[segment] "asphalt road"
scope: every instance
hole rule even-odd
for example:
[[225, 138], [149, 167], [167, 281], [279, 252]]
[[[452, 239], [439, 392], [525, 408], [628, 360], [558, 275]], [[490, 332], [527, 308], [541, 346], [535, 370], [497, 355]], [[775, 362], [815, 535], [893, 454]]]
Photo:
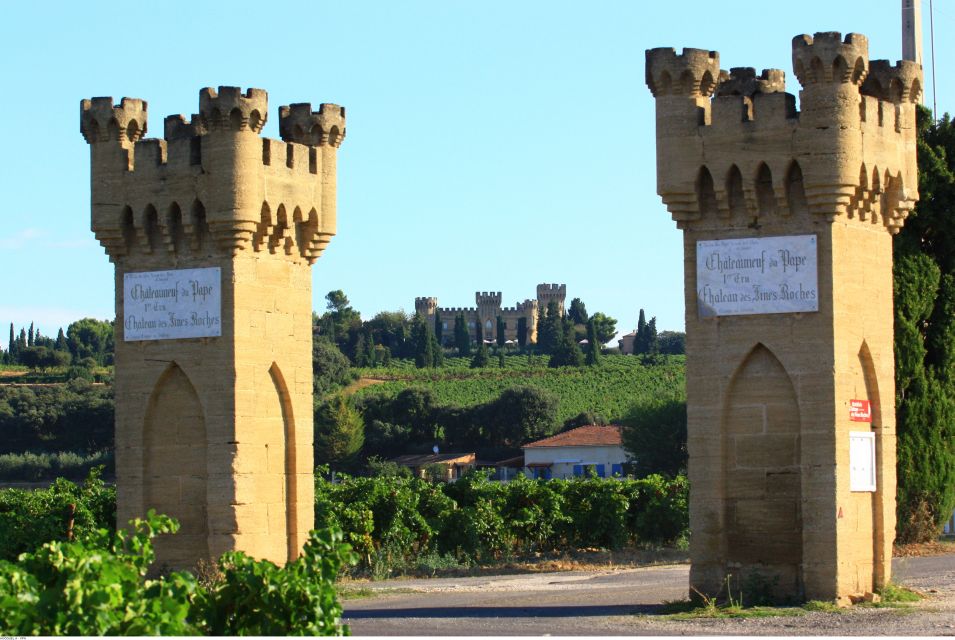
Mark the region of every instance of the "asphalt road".
[[928, 592], [930, 598], [918, 606], [918, 611], [904, 615], [892, 609], [861, 609], [842, 614], [813, 613], [797, 617], [726, 620], [661, 621], [661, 603], [686, 598], [689, 565], [683, 565], [586, 572], [582, 571], [469, 578], [384, 581], [359, 585], [380, 592], [372, 598], [344, 601], [345, 620], [354, 635], [487, 635], [746, 635], [955, 635], [955, 555], [894, 559], [894, 581]]

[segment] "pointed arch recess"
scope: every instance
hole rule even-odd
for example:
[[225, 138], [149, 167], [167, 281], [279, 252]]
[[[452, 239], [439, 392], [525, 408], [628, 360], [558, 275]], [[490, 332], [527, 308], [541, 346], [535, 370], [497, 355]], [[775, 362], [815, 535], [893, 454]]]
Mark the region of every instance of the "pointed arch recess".
[[197, 559], [209, 557], [207, 506], [207, 439], [205, 415], [195, 388], [189, 378], [176, 362], [171, 362], [158, 379], [149, 398], [144, 424], [143, 479], [144, 511], [150, 509], [177, 518], [182, 526], [174, 539], [167, 535], [156, 540], [157, 559], [175, 567], [187, 567], [193, 565]]
[[291, 561], [298, 557], [304, 541], [300, 535], [298, 524], [298, 481], [297, 440], [295, 432], [295, 424], [291, 399], [286, 382], [277, 363], [273, 362], [269, 370], [269, 374], [275, 389], [280, 404], [284, 431], [285, 486], [287, 553], [287, 559]]
[[[859, 350], [858, 356], [862, 372], [866, 396], [870, 403], [871, 427], [875, 433], [876, 459], [876, 469], [883, 469], [884, 459], [883, 440], [884, 426], [880, 392], [875, 361], [868, 346], [867, 341], [863, 340]], [[886, 530], [885, 511], [883, 506], [886, 496], [882, 478], [877, 478], [876, 491], [871, 494], [871, 507], [873, 531], [872, 542], [872, 557], [873, 561], [872, 588], [877, 589], [885, 586], [887, 579], [884, 569], [886, 562]]]
[[801, 423], [796, 391], [789, 376], [779, 359], [763, 343], [757, 343], [743, 359], [732, 376], [724, 410], [722, 425], [723, 452], [724, 528], [726, 559], [729, 566], [739, 563], [743, 568], [741, 578], [745, 580], [747, 572], [778, 576], [780, 592], [802, 592], [802, 576], [801, 451]]

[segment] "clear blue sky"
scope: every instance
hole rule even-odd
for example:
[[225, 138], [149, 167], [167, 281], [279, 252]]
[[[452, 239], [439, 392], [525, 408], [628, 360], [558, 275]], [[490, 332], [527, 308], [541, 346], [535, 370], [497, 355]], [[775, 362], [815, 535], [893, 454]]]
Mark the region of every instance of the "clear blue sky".
[[[537, 282], [566, 282], [569, 297], [582, 297], [591, 313], [600, 310], [618, 319], [618, 330], [632, 329], [642, 306], [665, 329], [683, 329], [681, 236], [655, 193], [654, 104], [644, 82], [644, 49], [661, 46], [709, 48], [721, 52], [721, 67], [784, 68], [790, 92], [799, 92], [791, 67], [791, 37], [831, 29], [868, 35], [871, 58], [901, 58], [900, 0], [803, 0], [799, 2], [489, 1], [215, 3], [194, 1], [153, 3], [82, 2], [9, 3], [0, 22], [0, 69], [8, 109], [0, 124], [0, 193], [4, 197], [0, 236], [0, 327], [36, 321], [46, 335], [82, 316], [109, 318], [113, 313], [112, 267], [89, 231], [89, 151], [79, 132], [78, 101], [89, 96], [139, 97], [149, 101], [149, 135], [161, 136], [164, 115], [196, 112], [200, 87], [222, 85], [263, 88], [269, 91], [270, 113], [264, 135], [278, 137], [277, 107], [292, 102], [335, 102], [347, 106], [348, 135], [339, 154], [338, 235], [313, 269], [315, 309], [324, 309], [324, 293], [342, 288], [366, 319], [381, 310], [412, 310], [415, 295], [437, 295], [442, 306], [472, 306], [474, 290], [501, 290], [506, 306], [533, 295]], [[955, 6], [951, 0], [935, 1], [936, 59], [941, 68], [937, 100], [940, 111], [955, 111], [951, 66], [955, 59]], [[928, 87], [928, 4], [923, 7]]]

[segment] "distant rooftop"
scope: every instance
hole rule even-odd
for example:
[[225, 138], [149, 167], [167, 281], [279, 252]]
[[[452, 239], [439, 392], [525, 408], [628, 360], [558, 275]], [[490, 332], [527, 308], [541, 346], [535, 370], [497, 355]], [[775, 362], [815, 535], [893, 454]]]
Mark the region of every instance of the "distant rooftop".
[[444, 454], [417, 454], [403, 455], [392, 459], [392, 462], [404, 466], [412, 466], [416, 467], [430, 464], [455, 462], [472, 463], [475, 461], [475, 453], [446, 453]]
[[622, 446], [621, 428], [619, 425], [609, 425], [605, 426], [595, 425], [586, 425], [546, 438], [526, 444], [522, 448], [578, 446]]

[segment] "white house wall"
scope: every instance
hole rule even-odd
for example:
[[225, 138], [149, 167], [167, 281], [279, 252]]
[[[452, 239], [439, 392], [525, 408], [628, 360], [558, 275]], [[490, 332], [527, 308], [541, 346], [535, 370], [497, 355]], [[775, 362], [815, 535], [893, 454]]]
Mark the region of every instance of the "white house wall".
[[574, 446], [552, 447], [533, 447], [524, 449], [525, 467], [525, 475], [532, 478], [533, 474], [532, 465], [551, 464], [551, 478], [570, 478], [574, 476], [573, 470], [575, 465], [586, 464], [605, 464], [605, 477], [611, 477], [611, 465], [625, 463], [628, 459], [622, 446]]

